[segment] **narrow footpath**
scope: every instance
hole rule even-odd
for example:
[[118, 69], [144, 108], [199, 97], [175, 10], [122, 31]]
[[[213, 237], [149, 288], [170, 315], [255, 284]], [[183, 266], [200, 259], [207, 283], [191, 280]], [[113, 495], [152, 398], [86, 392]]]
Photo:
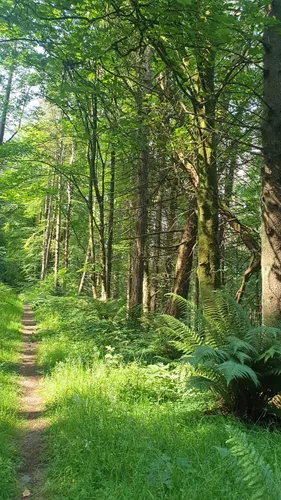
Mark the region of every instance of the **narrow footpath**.
[[23, 344], [20, 369], [21, 399], [20, 416], [24, 419], [22, 436], [21, 441], [21, 455], [23, 459], [19, 478], [21, 494], [20, 492], [20, 498], [29, 498], [33, 500], [42, 500], [40, 493], [41, 487], [42, 465], [41, 459], [44, 443], [43, 436], [43, 432], [46, 427], [47, 423], [43, 416], [44, 406], [39, 392], [41, 380], [36, 363], [36, 343], [33, 338], [35, 331], [35, 323], [32, 316], [32, 312], [29, 305], [25, 305], [23, 319]]

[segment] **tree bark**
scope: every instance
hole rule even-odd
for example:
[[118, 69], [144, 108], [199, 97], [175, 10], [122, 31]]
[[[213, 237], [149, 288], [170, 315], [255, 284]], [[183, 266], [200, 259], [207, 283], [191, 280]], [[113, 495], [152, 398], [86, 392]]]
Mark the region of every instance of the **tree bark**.
[[[159, 295], [160, 287], [160, 255], [161, 239], [162, 225], [163, 203], [163, 190], [161, 185], [156, 199], [157, 203], [156, 207], [155, 220], [155, 232], [156, 232], [154, 241], [155, 249], [154, 251], [155, 253], [153, 261], [153, 276], [151, 282], [150, 305], [150, 312], [156, 312], [157, 308], [157, 296]], [[154, 215], [152, 212], [152, 218]]]
[[195, 104], [195, 118], [198, 131], [198, 177], [197, 200], [198, 226], [198, 267], [197, 272], [199, 283], [200, 298], [204, 307], [204, 296], [208, 296], [212, 291], [220, 286], [220, 263], [219, 248], [218, 225], [218, 188], [216, 154], [216, 139], [215, 121], [216, 101], [214, 85], [214, 55], [211, 48], [206, 49], [206, 56], [202, 55], [202, 59], [198, 64], [198, 87], [195, 80], [194, 88], [197, 93], [197, 100]]
[[[69, 252], [70, 232], [71, 217], [72, 205], [72, 194], [71, 183], [69, 179], [67, 180], [66, 191], [66, 199], [67, 201], [65, 219], [65, 227], [64, 250], [64, 265], [65, 269], [69, 269], [69, 260], [70, 256]], [[74, 140], [72, 140], [72, 146], [70, 162], [69, 161], [70, 166], [74, 164], [75, 158], [75, 147]]]
[[280, 22], [269, 26], [265, 29], [263, 42], [264, 48], [264, 114], [262, 126], [262, 136], [264, 159], [261, 175], [262, 179], [262, 194], [261, 198], [262, 224], [261, 238], [262, 242], [262, 255], [261, 259], [262, 275], [262, 318], [265, 325], [275, 324], [276, 320], [281, 321], [281, 70], [281, 37], [280, 33], [281, 25], [281, 0], [275, 0], [266, 7], [266, 15], [272, 20]]
[[83, 292], [85, 284], [85, 282], [87, 274], [87, 269], [90, 256], [90, 238], [89, 241], [88, 246], [85, 258], [84, 267], [82, 275], [80, 281], [78, 291], [78, 295], [79, 295]]
[[[58, 188], [57, 203], [56, 228], [55, 233], [55, 251], [54, 274], [54, 286], [56, 290], [59, 286], [59, 276], [60, 254], [60, 245], [61, 223], [61, 195], [62, 181], [62, 177], [60, 173], [58, 176], [57, 190]], [[61, 154], [62, 156], [62, 151]]]
[[7, 84], [3, 103], [2, 108], [2, 113], [0, 121], [0, 146], [3, 145], [7, 118], [9, 108], [10, 98], [12, 87], [15, 65], [14, 61], [13, 61], [10, 67], [9, 71], [8, 80]]
[[[196, 198], [193, 198], [189, 206], [187, 217], [184, 227], [178, 252], [176, 264], [175, 279], [173, 293], [181, 296], [186, 299], [188, 295], [189, 288], [192, 269], [194, 250], [196, 244], [197, 234]], [[176, 303], [171, 299], [169, 303], [168, 313], [173, 316], [178, 317], [179, 315], [179, 310]]]
[[[50, 244], [52, 233], [52, 212], [53, 198], [52, 194], [46, 197], [46, 203], [45, 207], [46, 209], [46, 221], [44, 237], [42, 253], [42, 257], [41, 272], [40, 276], [41, 282], [45, 278], [49, 259]], [[51, 188], [52, 189], [54, 188], [55, 180], [55, 172], [53, 172], [50, 186], [48, 183], [47, 189]]]
[[[133, 255], [130, 292], [129, 309], [135, 311], [134, 314], [139, 315], [143, 304], [143, 284], [146, 254], [148, 208], [147, 210], [148, 199], [149, 147], [147, 118], [149, 110], [144, 101], [144, 90], [140, 87], [138, 90], [137, 104], [139, 121], [139, 141], [140, 149], [138, 165], [137, 183], [136, 218], [135, 245]], [[148, 91], [151, 86], [150, 59], [150, 49], [147, 49], [142, 62], [141, 60], [142, 68], [141, 80], [145, 86], [145, 95]]]
[[111, 154], [110, 177], [110, 181], [109, 204], [108, 228], [107, 251], [106, 261], [107, 263], [106, 282], [107, 282], [106, 289], [106, 297], [108, 300], [111, 296], [111, 280], [112, 268], [113, 250], [113, 234], [114, 212], [114, 203], [115, 181], [115, 153], [113, 150]]

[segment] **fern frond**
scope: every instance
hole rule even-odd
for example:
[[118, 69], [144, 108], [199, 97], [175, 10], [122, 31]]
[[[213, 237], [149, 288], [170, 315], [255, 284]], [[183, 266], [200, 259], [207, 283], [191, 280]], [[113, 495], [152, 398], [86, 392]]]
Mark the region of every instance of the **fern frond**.
[[229, 335], [227, 339], [229, 346], [231, 349], [233, 354], [236, 354], [237, 351], [241, 351], [242, 349], [245, 353], [252, 354], [256, 354], [257, 352], [255, 348], [247, 341], [235, 336], [236, 335]]
[[204, 311], [209, 321], [216, 327], [217, 331], [221, 336], [221, 342], [226, 335], [233, 335], [242, 339], [243, 339], [250, 328], [252, 327], [247, 313], [241, 305], [237, 303], [234, 299], [222, 291], [216, 290], [206, 301], [206, 306], [204, 300]]
[[236, 458], [239, 474], [238, 479], [243, 481], [251, 495], [249, 498], [256, 500], [264, 500], [265, 497], [269, 498], [273, 498], [277, 500], [281, 500], [281, 486], [279, 481], [277, 481], [269, 464], [265, 462], [263, 458], [248, 440], [245, 434], [239, 429], [228, 426], [226, 426], [230, 436], [226, 443], [230, 445], [230, 452], [232, 456]]
[[195, 348], [192, 358], [192, 364], [196, 365], [200, 365], [208, 361], [212, 362], [216, 364], [221, 363], [225, 361], [229, 358], [228, 354], [224, 351], [223, 350], [215, 349], [209, 346], [203, 345], [205, 346], [199, 346]]
[[[223, 397], [226, 402], [229, 402], [231, 398], [229, 391], [224, 378], [216, 369], [217, 368], [211, 365], [204, 364], [204, 365], [193, 367], [193, 371], [194, 375], [189, 376], [187, 382], [187, 386], [190, 387], [194, 386], [199, 389], [206, 390], [212, 389], [216, 393], [222, 397]], [[205, 380], [205, 386], [199, 382]], [[197, 385], [197, 379], [199, 376], [199, 381]], [[208, 383], [206, 382], [208, 379]]]
[[250, 328], [248, 331], [245, 340], [255, 347], [258, 352], [263, 352], [272, 346], [275, 341], [281, 342], [281, 329], [276, 328], [272, 327], [258, 326], [260, 327]]
[[191, 387], [199, 390], [203, 392], [206, 391], [206, 392], [213, 388], [214, 382], [208, 378], [203, 376], [198, 375], [194, 375], [189, 377], [187, 383], [187, 388], [191, 388]]
[[[177, 319], [169, 315], [163, 315], [163, 319], [169, 330], [170, 335], [175, 338], [176, 337], [180, 338], [181, 344], [181, 349], [187, 354], [191, 353], [195, 347], [203, 343], [203, 338], [194, 330]], [[174, 345], [176, 342], [174, 340]]]
[[254, 370], [253, 370], [248, 366], [237, 362], [232, 360], [228, 360], [217, 367], [218, 371], [223, 374], [226, 380], [228, 387], [231, 382], [237, 379], [244, 378], [248, 378], [257, 386], [259, 385], [259, 381], [256, 374]]
[[189, 301], [178, 295], [172, 293], [166, 294], [171, 297], [176, 304], [179, 309], [181, 316], [180, 320], [189, 327], [197, 332], [199, 336], [204, 337], [206, 333], [211, 327], [201, 309], [197, 307], [195, 303]]

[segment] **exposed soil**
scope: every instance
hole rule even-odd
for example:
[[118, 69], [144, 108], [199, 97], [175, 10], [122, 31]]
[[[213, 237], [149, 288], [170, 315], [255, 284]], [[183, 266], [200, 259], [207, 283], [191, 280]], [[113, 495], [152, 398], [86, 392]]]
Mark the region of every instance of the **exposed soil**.
[[42, 463], [41, 459], [44, 445], [43, 432], [46, 427], [47, 423], [44, 417], [44, 406], [39, 392], [41, 380], [36, 363], [36, 343], [33, 338], [35, 331], [35, 324], [30, 306], [25, 305], [23, 319], [23, 343], [20, 370], [20, 380], [22, 397], [21, 398], [20, 416], [24, 419], [21, 443], [21, 455], [23, 459], [19, 477], [21, 493], [20, 498], [26, 497], [35, 500], [43, 500], [40, 491], [41, 489]]

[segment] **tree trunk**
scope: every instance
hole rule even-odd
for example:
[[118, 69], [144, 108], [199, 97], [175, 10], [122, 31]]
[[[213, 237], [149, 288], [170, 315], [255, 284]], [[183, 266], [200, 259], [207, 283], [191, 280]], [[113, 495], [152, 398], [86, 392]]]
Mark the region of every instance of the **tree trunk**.
[[139, 315], [141, 311], [143, 295], [143, 283], [146, 253], [147, 233], [147, 217], [148, 211], [147, 207], [148, 201], [149, 145], [148, 134], [148, 127], [147, 123], [149, 111], [144, 101], [144, 91], [146, 95], [151, 87], [150, 58], [150, 50], [147, 49], [142, 62], [142, 70], [141, 81], [144, 83], [145, 89], [139, 87], [137, 102], [139, 122], [139, 143], [141, 150], [139, 154], [137, 182], [136, 217], [135, 245], [133, 253], [132, 269], [129, 306], [130, 310], [135, 310], [134, 314]]
[[[41, 282], [45, 277], [48, 264], [49, 257], [50, 245], [52, 229], [52, 209], [53, 199], [52, 194], [46, 197], [46, 203], [45, 207], [46, 211], [46, 221], [44, 239], [42, 253], [42, 259], [41, 272], [40, 276]], [[53, 171], [51, 183], [51, 188], [54, 189], [55, 178], [55, 174]], [[50, 186], [48, 183], [47, 190]]]
[[93, 202], [92, 197], [90, 198], [89, 196], [89, 259], [88, 259], [91, 265], [90, 278], [91, 278], [92, 286], [92, 294], [94, 299], [97, 299], [98, 296], [97, 287], [96, 264], [95, 249], [94, 224], [93, 215]]
[[[69, 179], [68, 179], [66, 187], [66, 196], [67, 202], [65, 218], [65, 228], [64, 251], [64, 265], [65, 269], [69, 269], [69, 251], [70, 231], [71, 217], [72, 203], [72, 199], [71, 184]], [[72, 140], [72, 148], [70, 162], [69, 161], [70, 166], [74, 164], [75, 158], [75, 147], [74, 140]]]
[[269, 26], [265, 29], [263, 42], [264, 46], [264, 118], [262, 126], [262, 135], [264, 158], [264, 163], [262, 169], [262, 194], [261, 198], [262, 220], [262, 230], [261, 234], [262, 246], [262, 257], [261, 261], [262, 271], [262, 316], [264, 325], [270, 325], [281, 319], [281, 74], [280, 70], [281, 66], [281, 0], [275, 0], [266, 7], [266, 14], [271, 19], [280, 22]]
[[[183, 297], [183, 298], [187, 298], [190, 284], [190, 280], [192, 268], [194, 249], [197, 237], [197, 225], [196, 202], [196, 198], [194, 198], [190, 203], [187, 217], [183, 231], [180, 245], [178, 251], [176, 266], [175, 279], [173, 293]], [[171, 299], [169, 306], [168, 313], [173, 316], [178, 317], [179, 315], [179, 311], [176, 303]]]
[[108, 300], [111, 296], [111, 282], [112, 266], [112, 262], [113, 254], [112, 256], [113, 242], [113, 234], [114, 212], [114, 207], [115, 175], [115, 153], [113, 150], [111, 154], [110, 177], [110, 181], [109, 204], [108, 230], [107, 249], [107, 254], [106, 259], [107, 265], [106, 278], [107, 282], [106, 289], [106, 296]]
[[[157, 297], [159, 293], [160, 279], [159, 281], [160, 269], [160, 256], [161, 238], [162, 224], [163, 202], [163, 190], [161, 185], [158, 193], [157, 200], [155, 218], [155, 243], [153, 263], [153, 276], [151, 282], [150, 307], [150, 312], [156, 312], [157, 308]], [[154, 217], [154, 214], [151, 215]]]
[[84, 267], [83, 271], [79, 285], [78, 291], [78, 295], [79, 295], [83, 292], [85, 284], [85, 282], [87, 274], [87, 269], [90, 256], [90, 238], [89, 241], [88, 246], [85, 258]]
[[215, 119], [216, 102], [214, 84], [214, 56], [211, 52], [212, 49], [206, 49], [207, 56], [198, 65], [198, 73], [199, 87], [195, 88], [198, 92], [198, 100], [195, 106], [195, 117], [198, 134], [198, 178], [197, 201], [198, 225], [198, 267], [197, 272], [199, 283], [200, 297], [204, 304], [204, 297], [209, 295], [212, 291], [220, 286], [220, 264], [219, 249], [218, 226], [218, 189], [216, 155], [216, 142]]
[[0, 121], [0, 146], [3, 145], [7, 118], [9, 108], [10, 98], [12, 87], [13, 77], [14, 75], [15, 65], [13, 61], [12, 63], [9, 70], [8, 80], [7, 84], [3, 103], [2, 108], [2, 113]]
[[57, 211], [56, 220], [55, 243], [55, 253], [54, 274], [54, 286], [56, 290], [59, 286], [59, 275], [60, 253], [60, 244], [61, 222], [61, 191], [62, 183], [61, 174], [59, 174], [58, 177], [58, 182], [57, 186], [58, 190], [57, 201]]

